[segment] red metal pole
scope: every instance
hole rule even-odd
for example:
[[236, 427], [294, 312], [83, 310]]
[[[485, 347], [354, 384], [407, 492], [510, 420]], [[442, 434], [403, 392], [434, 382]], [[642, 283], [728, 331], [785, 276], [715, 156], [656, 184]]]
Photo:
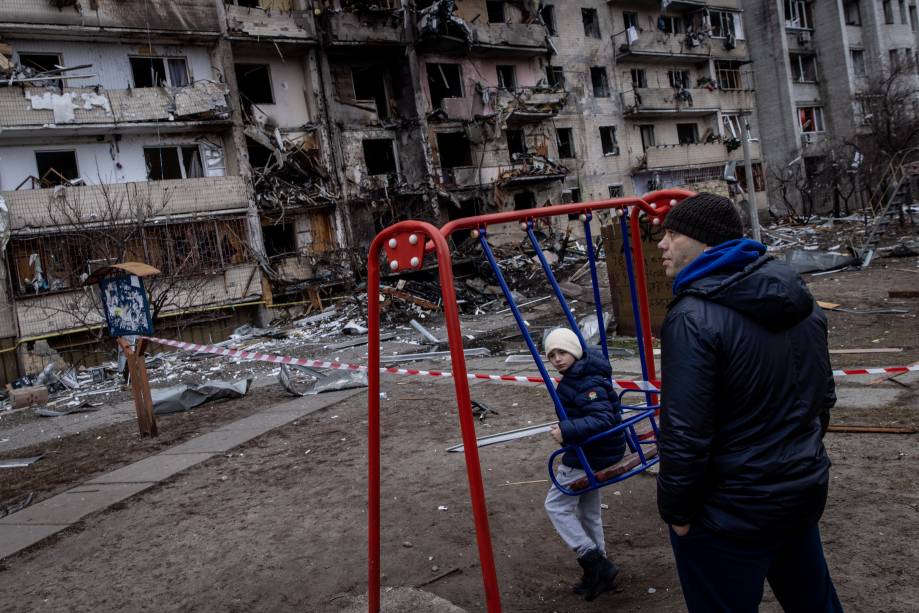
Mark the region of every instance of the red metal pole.
[[635, 275], [639, 305], [641, 334], [643, 338], [643, 345], [645, 353], [645, 362], [647, 366], [649, 380], [655, 380], [656, 378], [651, 335], [650, 312], [643, 254], [641, 231], [638, 211], [634, 210], [629, 217], [632, 238], [631, 243], [633, 265], [635, 269]]
[[382, 232], [372, 242], [368, 258], [368, 279], [367, 283], [368, 301], [368, 493], [368, 607], [369, 613], [380, 613], [380, 499], [381, 495], [380, 442], [380, 344], [379, 288], [380, 281], [379, 260], [380, 248], [384, 237]]

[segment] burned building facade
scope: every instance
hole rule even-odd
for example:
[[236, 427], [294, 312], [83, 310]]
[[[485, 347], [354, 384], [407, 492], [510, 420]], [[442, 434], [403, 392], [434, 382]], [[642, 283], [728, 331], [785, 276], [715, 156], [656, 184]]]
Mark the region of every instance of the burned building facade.
[[738, 160], [739, 118], [752, 110], [751, 83], [743, 77], [746, 63], [742, 15], [736, 0], [722, 0], [717, 10], [700, 1], [648, 1], [563, 3], [471, 0], [223, 0], [151, 2], [140, 0], [4, 0], [0, 23], [0, 194], [6, 231], [0, 321], [0, 345], [27, 353], [30, 339], [61, 338], [100, 325], [100, 315], [75, 306], [86, 291], [80, 284], [95, 267], [123, 259], [143, 260], [164, 271], [161, 295], [152, 297], [159, 317], [231, 309], [234, 321], [266, 314], [270, 307], [316, 299], [324, 289], [360, 277], [368, 244], [379, 229], [399, 219], [422, 218], [436, 223], [476, 213], [640, 193], [650, 188], [677, 185], [722, 189], [725, 163]]

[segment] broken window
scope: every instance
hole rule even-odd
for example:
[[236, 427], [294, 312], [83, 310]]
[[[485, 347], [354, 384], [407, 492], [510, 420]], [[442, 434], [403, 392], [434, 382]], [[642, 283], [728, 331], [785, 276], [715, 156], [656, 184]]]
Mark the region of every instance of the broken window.
[[472, 165], [470, 142], [465, 132], [437, 133], [437, 143], [440, 162], [442, 168], [449, 168]]
[[391, 139], [364, 139], [362, 143], [365, 165], [369, 175], [381, 175], [397, 173], [397, 166], [394, 147], [394, 141]]
[[42, 187], [47, 187], [66, 184], [79, 177], [76, 154], [75, 150], [67, 151], [36, 151], [35, 156], [39, 180]]
[[527, 153], [525, 134], [522, 129], [506, 129], [506, 135], [509, 153], [511, 161], [514, 161], [515, 155], [523, 155]]
[[917, 22], [919, 22], [919, 14], [917, 14], [917, 7], [914, 3], [909, 6], [909, 19], [912, 31], [915, 32], [917, 31]]
[[685, 32], [685, 25], [683, 20], [681, 17], [673, 16], [661, 15], [658, 24], [659, 29], [664, 32], [670, 34], [679, 34]]
[[647, 150], [648, 148], [656, 146], [654, 124], [639, 124], [638, 129], [639, 127], [643, 150]]
[[624, 196], [624, 186], [620, 184], [608, 185], [609, 198], [619, 198]]
[[463, 92], [460, 65], [458, 64], [427, 63], [427, 76], [430, 93], [432, 110], [440, 108], [444, 98], [463, 98]]
[[189, 145], [185, 146], [153, 147], [144, 147], [144, 154], [147, 170], [148, 180], [171, 180], [204, 177], [204, 173], [199, 149], [197, 145]]
[[129, 57], [135, 88], [171, 86], [172, 87], [183, 87], [189, 85], [189, 77], [186, 60], [182, 58], [140, 57]]
[[514, 210], [517, 211], [535, 208], [536, 204], [535, 195], [529, 191], [525, 191], [514, 194]]
[[638, 13], [631, 11], [623, 11], [623, 17], [624, 29], [634, 28], [638, 31]]
[[606, 68], [601, 66], [599, 67], [595, 66], [590, 68], [591, 79], [594, 97], [610, 97], [610, 91], [608, 77]]
[[844, 8], [845, 20], [846, 25], [855, 26], [861, 26], [860, 0], [848, 0], [845, 4]]
[[596, 9], [587, 9], [581, 8], [584, 31], [584, 36], [599, 39], [601, 38], [598, 14]]
[[630, 71], [632, 85], [633, 89], [643, 88], [647, 87], [646, 73], [644, 69], [633, 68]]
[[514, 90], [517, 88], [516, 73], [515, 66], [511, 65], [497, 65], [496, 68], [499, 88], [509, 90]]
[[[56, 70], [62, 63], [61, 56], [55, 53], [24, 53], [20, 52], [18, 55], [19, 59], [19, 64], [23, 67], [27, 67], [40, 73]], [[61, 79], [56, 79], [52, 82], [55, 87], [62, 88], [64, 83]]]
[[719, 88], [723, 90], [736, 90], [742, 88], [742, 82], [740, 70], [740, 64], [736, 62], [718, 60], [715, 64], [716, 70], [716, 76]]
[[675, 89], [688, 89], [690, 86], [689, 70], [668, 70], [668, 80], [671, 87]]
[[901, 24], [905, 24], [909, 23], [907, 13], [906, 5], [905, 0], [898, 0], [899, 11], [900, 13]]
[[735, 13], [713, 10], [709, 12], [711, 28], [711, 36], [715, 38], [726, 38], [733, 35], [737, 38], [744, 38], [740, 29], [740, 15]]
[[236, 63], [235, 68], [238, 90], [244, 101], [249, 104], [275, 104], [271, 78], [270, 67], [266, 64], [246, 64]]
[[562, 203], [574, 203], [581, 202], [581, 194], [579, 188], [571, 188], [562, 192]]
[[562, 67], [558, 66], [546, 66], [547, 83], [549, 87], [565, 87], [565, 82], [564, 71]]
[[552, 5], [545, 5], [540, 9], [539, 13], [542, 19], [543, 23], [546, 27], [550, 36], [557, 36], [557, 29], [555, 15], [555, 7]]
[[558, 152], [559, 158], [575, 158], [576, 154], [574, 144], [573, 130], [570, 128], [557, 128], [556, 131]]
[[601, 126], [599, 129], [600, 133], [602, 150], [604, 155], [607, 156], [619, 155], [619, 147], [618, 145], [615, 126]]
[[898, 70], [900, 66], [899, 57], [899, 50], [895, 49], [890, 49], [888, 53], [889, 53], [889, 57], [890, 69], [893, 72]]
[[743, 135], [740, 115], [734, 114], [725, 114], [722, 116], [723, 128], [723, 137], [728, 138], [739, 139]]
[[494, 1], [488, 0], [486, 4], [488, 23], [506, 23], [505, 4], [503, 1]]
[[382, 119], [389, 119], [389, 103], [385, 83], [384, 74], [379, 67], [352, 68], [352, 80], [355, 100], [372, 100], [375, 104], [378, 116]]
[[678, 141], [680, 145], [694, 144], [698, 143], [699, 138], [698, 131], [698, 125], [695, 123], [688, 123], [680, 124], [676, 124]]
[[[765, 191], [765, 179], [762, 164], [758, 163], [754, 163], [752, 166], [754, 185], [755, 191], [761, 192]], [[736, 176], [739, 185], [744, 192], [748, 192], [746, 178], [745, 166], [739, 164], [736, 168]]]
[[850, 52], [853, 68], [853, 72], [855, 76], [860, 77], [866, 76], [865, 55], [863, 49], [851, 49]]
[[805, 0], [784, 0], [784, 7], [785, 25], [787, 28], [802, 29], [812, 29], [813, 23], [811, 8], [810, 3]]
[[283, 257], [297, 254], [295, 224], [293, 223], [279, 223], [277, 224], [268, 224], [262, 225], [262, 232], [266, 255], [270, 258]]
[[823, 108], [817, 106], [813, 107], [802, 107], [798, 108], [799, 125], [803, 133], [824, 132], [824, 127]]
[[799, 54], [791, 53], [790, 60], [792, 74], [792, 78], [796, 81], [801, 82], [817, 82], [817, 73], [816, 56], [811, 54]]

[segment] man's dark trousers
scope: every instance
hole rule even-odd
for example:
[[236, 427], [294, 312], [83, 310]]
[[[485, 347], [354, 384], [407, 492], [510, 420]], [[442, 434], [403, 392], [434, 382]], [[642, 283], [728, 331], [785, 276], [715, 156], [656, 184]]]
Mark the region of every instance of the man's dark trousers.
[[755, 613], [762, 599], [764, 582], [768, 580], [774, 594], [786, 613], [841, 613], [843, 609], [838, 599], [824, 556], [818, 526], [814, 526], [765, 541], [756, 542], [735, 540], [692, 525], [688, 534], [681, 538], [670, 529], [670, 536], [682, 588], [689, 613]]

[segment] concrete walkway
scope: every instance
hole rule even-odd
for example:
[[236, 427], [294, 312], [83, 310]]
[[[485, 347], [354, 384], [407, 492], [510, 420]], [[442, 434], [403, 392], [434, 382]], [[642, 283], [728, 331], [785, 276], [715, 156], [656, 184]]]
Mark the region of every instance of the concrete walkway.
[[215, 456], [220, 455], [261, 435], [317, 411], [331, 406], [358, 394], [366, 394], [365, 388], [309, 396], [278, 404], [253, 415], [222, 426], [211, 432], [192, 439], [169, 449], [90, 480], [78, 486], [0, 519], [0, 560], [31, 546], [50, 536], [75, 524], [88, 515], [105, 509]]

